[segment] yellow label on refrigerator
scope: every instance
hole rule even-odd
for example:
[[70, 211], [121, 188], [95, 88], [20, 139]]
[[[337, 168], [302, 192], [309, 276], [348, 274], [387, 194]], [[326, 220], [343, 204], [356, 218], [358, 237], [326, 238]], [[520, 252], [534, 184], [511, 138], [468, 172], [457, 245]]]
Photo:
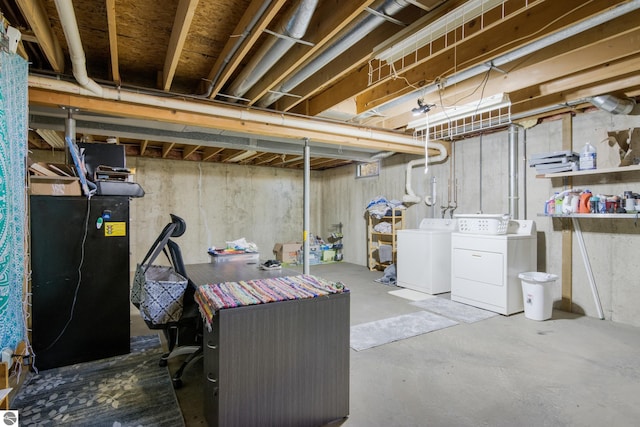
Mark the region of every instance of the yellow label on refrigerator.
[[106, 237], [126, 236], [126, 222], [105, 222], [104, 229]]

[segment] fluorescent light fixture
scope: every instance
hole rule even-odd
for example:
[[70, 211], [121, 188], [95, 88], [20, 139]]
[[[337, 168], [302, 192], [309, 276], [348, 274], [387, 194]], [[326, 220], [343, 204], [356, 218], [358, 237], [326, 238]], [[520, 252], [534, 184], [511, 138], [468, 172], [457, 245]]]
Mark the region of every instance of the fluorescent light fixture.
[[[388, 63], [394, 62], [430, 43], [454, 29], [462, 26], [466, 23], [477, 18], [487, 11], [504, 3], [506, 0], [470, 0], [447, 14], [423, 27], [387, 48], [388, 43], [383, 44], [374, 49], [375, 58]], [[415, 26], [407, 31], [412, 31]]]
[[47, 129], [36, 129], [35, 132], [47, 143], [54, 148], [62, 149], [66, 147], [64, 139], [55, 131]]
[[227, 162], [238, 162], [246, 159], [253, 156], [258, 153], [255, 151], [250, 150], [245, 152], [237, 154], [237, 155], [227, 160]]
[[484, 98], [478, 101], [460, 106], [452, 107], [444, 111], [434, 114], [429, 115], [427, 120], [423, 119], [415, 120], [407, 124], [409, 129], [421, 130], [457, 120], [468, 118], [473, 118], [492, 111], [496, 111], [505, 108], [510, 107], [511, 103], [508, 94], [504, 93], [500, 93], [489, 97]]

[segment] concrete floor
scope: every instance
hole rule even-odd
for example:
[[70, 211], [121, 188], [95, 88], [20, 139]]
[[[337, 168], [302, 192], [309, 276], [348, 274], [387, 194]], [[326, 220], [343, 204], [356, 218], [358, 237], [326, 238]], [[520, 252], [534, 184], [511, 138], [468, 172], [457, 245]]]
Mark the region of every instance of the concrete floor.
[[[351, 349], [350, 417], [337, 425], [352, 427], [393, 426], [592, 426], [636, 426], [640, 415], [640, 328], [572, 314], [555, 310], [552, 319], [542, 322], [526, 319], [522, 313], [507, 317], [499, 316], [471, 324], [462, 324], [415, 337], [358, 352]], [[335, 263], [311, 267], [311, 274], [342, 282], [351, 289], [351, 325], [358, 324], [418, 311], [409, 301], [387, 293], [396, 288], [373, 282], [383, 274], [353, 264]], [[202, 402], [201, 361], [184, 378], [184, 387], [176, 391], [187, 427], [205, 425]], [[136, 312], [132, 312], [132, 334], [150, 334]], [[173, 372], [178, 364], [170, 363]]]

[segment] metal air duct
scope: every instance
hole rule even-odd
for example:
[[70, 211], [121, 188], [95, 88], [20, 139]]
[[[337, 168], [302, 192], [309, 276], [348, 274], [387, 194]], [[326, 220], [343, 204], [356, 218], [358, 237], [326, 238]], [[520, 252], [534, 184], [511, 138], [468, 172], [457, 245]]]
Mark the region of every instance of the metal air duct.
[[253, 30], [255, 26], [272, 2], [272, 0], [265, 0], [257, 12], [252, 18], [242, 33], [238, 35], [233, 46], [222, 62], [215, 76], [211, 80], [208, 85], [207, 91], [204, 97], [209, 98], [210, 97], [216, 84], [218, 83], [220, 76], [247, 37]]
[[608, 112], [612, 114], [633, 115], [640, 115], [640, 108], [633, 99], [626, 98], [625, 100], [612, 95], [601, 95], [599, 96], [591, 97], [589, 100], [593, 105], [600, 109]]
[[[259, 100], [257, 105], [261, 107], [267, 107], [275, 102], [314, 74], [331, 61], [351, 47], [366, 36], [373, 30], [385, 22], [385, 18], [374, 14], [370, 14], [355, 25], [353, 30], [350, 31], [292, 76]], [[397, 13], [410, 4], [402, 0], [388, 0], [375, 10], [383, 15], [390, 16]]]
[[227, 94], [232, 97], [236, 98], [240, 98], [263, 77], [284, 54], [295, 45], [296, 42], [303, 37], [307, 29], [318, 2], [318, 0], [302, 0], [299, 5], [295, 10], [275, 32], [285, 35], [277, 38], [273, 37], [268, 39], [230, 86]]

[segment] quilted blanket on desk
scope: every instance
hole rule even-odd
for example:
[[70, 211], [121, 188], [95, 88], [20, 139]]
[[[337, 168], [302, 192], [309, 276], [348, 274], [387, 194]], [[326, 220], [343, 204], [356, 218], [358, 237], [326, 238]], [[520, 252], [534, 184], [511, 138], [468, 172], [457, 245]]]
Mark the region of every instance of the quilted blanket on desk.
[[215, 284], [209, 284], [198, 287], [195, 297], [202, 315], [209, 329], [211, 328], [211, 323], [216, 312], [221, 309], [282, 301], [317, 297], [348, 291], [341, 282], [333, 282], [310, 275], [284, 276], [283, 277], [233, 282], [226, 282]]

